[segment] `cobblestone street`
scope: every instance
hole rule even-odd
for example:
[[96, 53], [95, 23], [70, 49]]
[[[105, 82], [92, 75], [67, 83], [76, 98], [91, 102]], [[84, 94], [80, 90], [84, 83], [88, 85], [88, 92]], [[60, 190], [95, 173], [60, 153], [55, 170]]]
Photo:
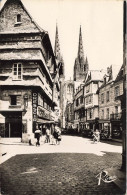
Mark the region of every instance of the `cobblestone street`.
[[107, 183], [101, 182], [101, 185], [98, 186], [98, 180], [94, 177], [103, 169], [107, 169], [113, 167], [120, 168], [121, 164], [121, 156], [122, 148], [120, 144], [111, 143], [113, 144], [103, 143], [93, 144], [92, 141], [86, 138], [67, 136], [63, 136], [62, 140], [61, 145], [57, 145], [43, 144], [39, 147], [34, 146], [30, 146], [23, 144], [1, 144], [2, 148], [8, 152], [3, 158], [3, 162], [0, 167], [1, 176], [2, 194], [11, 195], [31, 195], [35, 194], [44, 195], [83, 195], [88, 194], [94, 195], [98, 194], [103, 195], [118, 195], [125, 194], [113, 183]]

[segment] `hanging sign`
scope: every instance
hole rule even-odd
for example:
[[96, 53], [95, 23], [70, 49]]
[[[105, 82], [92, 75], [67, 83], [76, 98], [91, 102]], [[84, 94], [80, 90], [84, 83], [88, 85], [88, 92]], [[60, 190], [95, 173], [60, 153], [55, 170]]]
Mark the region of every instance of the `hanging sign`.
[[37, 119], [37, 109], [38, 97], [38, 93], [33, 93], [32, 98], [32, 102], [33, 116], [33, 121], [36, 121]]

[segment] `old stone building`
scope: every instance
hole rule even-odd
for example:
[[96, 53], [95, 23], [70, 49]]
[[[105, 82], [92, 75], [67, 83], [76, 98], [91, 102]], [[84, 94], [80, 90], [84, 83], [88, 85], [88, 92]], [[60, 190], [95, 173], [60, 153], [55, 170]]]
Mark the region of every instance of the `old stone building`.
[[85, 127], [86, 128], [93, 130], [95, 130], [95, 128], [97, 128], [95, 124], [96, 124], [97, 121], [99, 116], [98, 113], [99, 106], [98, 101], [98, 96], [97, 91], [100, 86], [101, 86], [104, 72], [103, 70], [91, 70], [90, 72], [89, 70], [84, 86], [84, 92], [83, 97], [84, 95], [85, 108], [86, 116]]
[[85, 109], [84, 96], [84, 92], [83, 85], [80, 85], [76, 90], [76, 92], [74, 96], [74, 130], [75, 128], [78, 132], [82, 131], [83, 127], [84, 129], [84, 124], [86, 121], [86, 114]]
[[54, 107], [57, 106], [55, 98], [53, 96], [53, 91], [56, 85], [59, 94], [58, 84], [57, 67], [50, 40], [48, 33], [40, 28], [35, 22], [30, 15], [20, 0], [7, 0], [0, 12], [0, 85], [0, 102], [1, 136], [6, 137], [18, 137], [25, 141], [30, 133], [33, 137], [37, 125], [41, 128], [43, 128], [43, 124], [54, 123], [55, 119], [54, 112]]
[[99, 89], [99, 129], [102, 130], [107, 130], [110, 138], [115, 137], [116, 131], [117, 130], [119, 130], [120, 133], [121, 127], [121, 103], [119, 99], [117, 98], [118, 96], [123, 94], [123, 83], [121, 75], [120, 77], [123, 68], [121, 68], [117, 76], [117, 77], [113, 74], [113, 70], [111, 65], [108, 69], [107, 67], [107, 74], [104, 75], [103, 79], [103, 83]]
[[93, 70], [90, 71], [89, 70], [86, 76], [86, 81], [85, 79], [84, 84], [81, 84], [76, 90], [76, 92], [74, 96], [74, 117], [75, 115], [74, 121], [74, 125], [78, 132], [82, 132], [82, 130], [89, 129], [93, 130], [97, 127], [96, 126], [98, 119], [98, 111], [99, 107], [98, 102], [98, 96], [97, 91], [99, 87], [102, 83], [103, 73], [103, 71]]

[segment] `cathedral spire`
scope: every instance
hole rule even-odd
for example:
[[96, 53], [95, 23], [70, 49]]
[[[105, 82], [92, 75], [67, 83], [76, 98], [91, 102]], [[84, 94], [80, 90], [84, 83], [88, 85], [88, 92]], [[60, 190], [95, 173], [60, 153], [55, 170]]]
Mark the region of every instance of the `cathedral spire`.
[[83, 44], [82, 37], [81, 24], [80, 26], [79, 39], [78, 53], [78, 56], [81, 60], [81, 57], [84, 57]]
[[56, 58], [60, 58], [60, 47], [58, 33], [58, 28], [56, 23], [56, 30], [55, 43], [54, 53]]

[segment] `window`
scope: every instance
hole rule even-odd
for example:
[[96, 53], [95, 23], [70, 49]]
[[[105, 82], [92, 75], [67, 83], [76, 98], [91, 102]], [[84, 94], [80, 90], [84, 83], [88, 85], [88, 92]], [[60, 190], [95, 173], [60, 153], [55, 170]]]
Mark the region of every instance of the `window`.
[[115, 106], [115, 114], [118, 114], [118, 106]]
[[104, 110], [102, 110], [102, 114], [101, 118], [104, 119]]
[[22, 76], [22, 65], [19, 63], [15, 64], [13, 66], [13, 79], [16, 80], [21, 80]]
[[90, 111], [90, 119], [91, 119], [93, 114], [91, 109]]
[[68, 93], [70, 90], [69, 85], [67, 88]]
[[17, 23], [21, 22], [21, 15], [19, 13], [17, 16]]
[[115, 97], [119, 96], [119, 92], [120, 90], [118, 85], [116, 88], [115, 86]]
[[76, 99], [76, 106], [78, 106], [78, 99]]
[[11, 105], [16, 105], [16, 95], [12, 95], [11, 98]]
[[89, 103], [92, 103], [92, 96], [89, 96]]
[[106, 96], [106, 101], [109, 102], [109, 91], [107, 91]]
[[88, 103], [88, 97], [86, 97], [86, 106]]
[[104, 79], [104, 84], [106, 84], [106, 76]]
[[109, 108], [107, 108], [107, 114], [106, 118], [109, 119]]
[[80, 102], [82, 105], [83, 101], [83, 96], [81, 96], [80, 98]]
[[19, 95], [13, 95], [9, 96], [11, 97], [11, 105], [21, 105], [21, 96]]
[[102, 93], [101, 96], [101, 102], [103, 105], [104, 101], [104, 93]]
[[86, 92], [87, 94], [90, 90], [90, 85], [87, 85], [86, 88]]

